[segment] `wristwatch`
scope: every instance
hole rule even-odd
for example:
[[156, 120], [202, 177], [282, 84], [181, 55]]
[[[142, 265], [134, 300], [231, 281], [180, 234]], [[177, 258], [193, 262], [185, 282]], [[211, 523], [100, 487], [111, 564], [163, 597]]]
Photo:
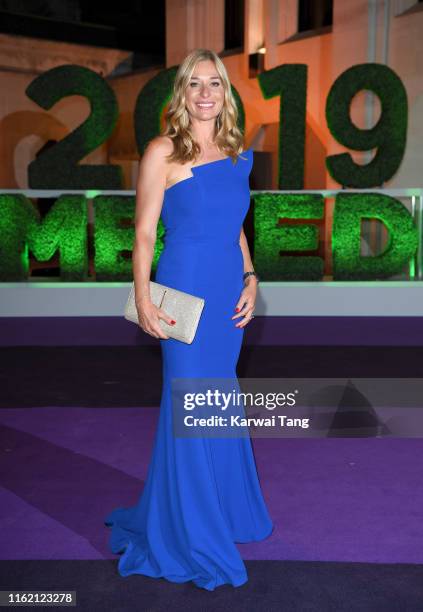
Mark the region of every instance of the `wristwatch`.
[[257, 280], [257, 285], [259, 282], [259, 278], [256, 272], [254, 271], [248, 271], [243, 274], [243, 280], [245, 281], [246, 278], [251, 275], [255, 276]]

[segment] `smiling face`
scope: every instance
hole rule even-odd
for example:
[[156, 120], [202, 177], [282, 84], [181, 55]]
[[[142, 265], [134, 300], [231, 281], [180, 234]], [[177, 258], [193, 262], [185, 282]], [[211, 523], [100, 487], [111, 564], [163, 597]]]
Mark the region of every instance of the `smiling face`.
[[196, 119], [200, 121], [211, 120], [215, 120], [222, 108], [224, 100], [224, 91], [222, 82], [214, 63], [210, 60], [205, 60], [197, 63], [187, 87], [185, 95], [187, 109], [192, 119]]

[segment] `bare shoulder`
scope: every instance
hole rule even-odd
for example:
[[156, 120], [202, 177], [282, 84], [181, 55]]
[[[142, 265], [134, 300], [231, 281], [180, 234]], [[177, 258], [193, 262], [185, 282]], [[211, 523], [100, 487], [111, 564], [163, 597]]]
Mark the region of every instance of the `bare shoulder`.
[[154, 165], [167, 163], [166, 157], [173, 152], [173, 142], [169, 137], [165, 136], [157, 136], [150, 141], [147, 146], [144, 152], [143, 159], [146, 158], [146, 161]]
[[173, 149], [173, 143], [168, 137], [160, 136], [156, 136], [147, 144], [140, 162], [138, 183], [146, 188], [150, 186], [153, 189], [165, 188], [167, 177], [168, 167], [168, 163], [166, 158]]

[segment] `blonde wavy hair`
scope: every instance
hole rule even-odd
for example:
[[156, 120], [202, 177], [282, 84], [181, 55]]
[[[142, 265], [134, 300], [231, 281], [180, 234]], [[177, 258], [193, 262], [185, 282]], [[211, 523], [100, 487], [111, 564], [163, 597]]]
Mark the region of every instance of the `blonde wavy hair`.
[[216, 70], [221, 79], [224, 92], [223, 106], [215, 121], [214, 141], [221, 152], [233, 158], [235, 164], [237, 156], [243, 151], [243, 135], [237, 126], [238, 112], [235, 99], [232, 93], [229, 78], [224, 64], [214, 51], [202, 48], [198, 48], [189, 53], [178, 68], [175, 78], [172, 98], [165, 116], [166, 126], [161, 135], [170, 137], [173, 142], [174, 151], [166, 158], [170, 161], [175, 161], [183, 163], [195, 160], [199, 154], [201, 150], [192, 133], [190, 116], [186, 108], [185, 92], [197, 63], [206, 60], [210, 60], [215, 63]]

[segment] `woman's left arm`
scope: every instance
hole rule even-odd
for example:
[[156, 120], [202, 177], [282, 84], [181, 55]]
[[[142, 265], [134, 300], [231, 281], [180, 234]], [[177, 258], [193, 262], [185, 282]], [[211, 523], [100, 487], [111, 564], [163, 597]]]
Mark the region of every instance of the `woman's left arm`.
[[[239, 327], [244, 327], [251, 319], [254, 311], [257, 291], [257, 286], [258, 282], [256, 276], [250, 275], [244, 280], [244, 286], [239, 299], [235, 307], [237, 314], [231, 317], [234, 319], [244, 317], [234, 326]], [[242, 251], [244, 264], [243, 269], [244, 273], [248, 271], [254, 271], [254, 270], [247, 241], [243, 227], [241, 230], [239, 243]]]

